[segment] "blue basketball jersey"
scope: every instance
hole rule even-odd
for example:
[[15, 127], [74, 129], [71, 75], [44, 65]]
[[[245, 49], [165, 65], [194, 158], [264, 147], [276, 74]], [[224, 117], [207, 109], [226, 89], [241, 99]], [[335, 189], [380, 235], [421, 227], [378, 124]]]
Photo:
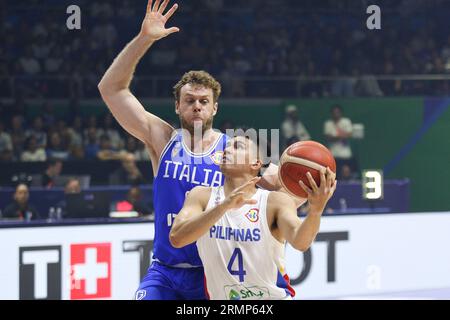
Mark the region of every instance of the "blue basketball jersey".
[[221, 134], [214, 144], [205, 152], [201, 154], [195, 154], [190, 151], [183, 141], [181, 131], [177, 130], [174, 134], [161, 154], [158, 170], [153, 184], [155, 217], [155, 233], [153, 258], [164, 264], [173, 266], [183, 264], [187, 264], [193, 266], [201, 266], [202, 264], [198, 254], [197, 248], [195, 243], [179, 249], [172, 247], [169, 240], [169, 233], [175, 217], [183, 206], [186, 193], [196, 186], [211, 186], [215, 187], [223, 185], [224, 179], [219, 166], [228, 139], [226, 135]]

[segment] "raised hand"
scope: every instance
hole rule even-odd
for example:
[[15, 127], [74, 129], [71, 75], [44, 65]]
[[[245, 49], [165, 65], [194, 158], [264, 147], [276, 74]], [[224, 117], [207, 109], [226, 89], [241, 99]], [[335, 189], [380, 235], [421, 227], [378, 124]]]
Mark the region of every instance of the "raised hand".
[[250, 190], [254, 190], [256, 184], [260, 179], [260, 177], [255, 177], [250, 180], [241, 186], [233, 190], [224, 201], [223, 204], [229, 209], [237, 209], [247, 204], [255, 204], [258, 202], [253, 199], [249, 199], [245, 197], [246, 191]]
[[321, 214], [325, 207], [328, 201], [332, 196], [336, 188], [337, 182], [335, 179], [336, 175], [327, 167], [326, 170], [321, 170], [320, 175], [320, 186], [319, 188], [309, 172], [308, 171], [307, 176], [308, 180], [312, 188], [310, 188], [303, 183], [303, 181], [299, 181], [299, 184], [308, 195], [308, 201], [310, 205], [311, 209]]
[[146, 38], [151, 41], [155, 41], [165, 37], [172, 33], [180, 31], [178, 27], [172, 27], [167, 29], [165, 26], [166, 23], [178, 8], [178, 4], [174, 4], [163, 16], [163, 14], [170, 0], [165, 0], [160, 4], [161, 0], [155, 0], [153, 7], [152, 6], [153, 0], [149, 0], [147, 7], [146, 15], [142, 24], [140, 34]]

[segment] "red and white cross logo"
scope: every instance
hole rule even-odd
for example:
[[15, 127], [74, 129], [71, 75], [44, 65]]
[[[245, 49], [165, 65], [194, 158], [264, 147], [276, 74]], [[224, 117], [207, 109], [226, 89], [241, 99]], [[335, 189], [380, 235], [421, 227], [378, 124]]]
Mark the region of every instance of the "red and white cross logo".
[[96, 244], [75, 244], [71, 245], [71, 299], [81, 299], [104, 298], [111, 297], [111, 243], [98, 243]]

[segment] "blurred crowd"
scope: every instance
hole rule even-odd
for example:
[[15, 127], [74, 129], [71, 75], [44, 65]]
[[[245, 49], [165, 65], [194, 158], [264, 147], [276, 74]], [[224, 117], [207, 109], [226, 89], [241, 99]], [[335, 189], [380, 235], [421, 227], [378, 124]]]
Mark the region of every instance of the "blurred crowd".
[[52, 107], [47, 104], [43, 109], [48, 111], [43, 115], [38, 115], [31, 119], [26, 119], [21, 113], [15, 113], [9, 117], [1, 113], [0, 124], [0, 161], [43, 162], [49, 160], [59, 160], [63, 161], [72, 160], [121, 160], [124, 164], [133, 161], [144, 161], [149, 160], [149, 156], [141, 142], [122, 130], [109, 112], [101, 116], [90, 115], [86, 117], [70, 114], [71, 119], [57, 118], [48, 109]]
[[[342, 106], [336, 104], [331, 106], [330, 111], [330, 117], [324, 121], [322, 133], [325, 139], [326, 144], [336, 161], [336, 172], [337, 178], [341, 181], [354, 181], [359, 179], [359, 166], [352, 148], [352, 140], [357, 139], [362, 139], [364, 136], [354, 130], [355, 125], [350, 118], [346, 117]], [[282, 150], [286, 149], [290, 145], [299, 141], [318, 140], [317, 137], [312, 138], [300, 116], [300, 109], [295, 105], [291, 104], [285, 107], [285, 117], [281, 125], [281, 144]]]
[[[169, 24], [179, 26], [182, 32], [156, 44], [149, 55], [139, 65], [133, 86], [140, 96], [170, 96], [170, 87], [180, 75], [190, 69], [206, 69], [223, 82], [225, 96], [272, 96], [276, 95], [327, 96], [362, 96], [440, 94], [450, 94], [450, 81], [402, 81], [398, 80], [380, 81], [369, 75], [450, 74], [450, 32], [448, 26], [450, 2], [441, 0], [377, 1], [382, 9], [382, 30], [370, 31], [365, 26], [368, 1], [310, 1], [285, 0], [245, 1], [204, 0], [180, 3], [180, 8]], [[88, 98], [98, 97], [97, 86], [99, 79], [121, 49], [139, 30], [147, 1], [115, 0], [77, 1], [82, 13], [81, 30], [68, 30], [65, 23], [68, 16], [64, 11], [70, 2], [55, 0], [32, 0], [24, 2], [7, 0], [1, 2], [0, 47], [0, 97]], [[324, 81], [303, 80], [318, 76], [348, 76], [352, 78]], [[304, 78], [300, 81], [273, 81], [278, 79]], [[261, 80], [248, 80], [269, 77], [270, 85]], [[156, 82], [147, 77], [161, 77]]]

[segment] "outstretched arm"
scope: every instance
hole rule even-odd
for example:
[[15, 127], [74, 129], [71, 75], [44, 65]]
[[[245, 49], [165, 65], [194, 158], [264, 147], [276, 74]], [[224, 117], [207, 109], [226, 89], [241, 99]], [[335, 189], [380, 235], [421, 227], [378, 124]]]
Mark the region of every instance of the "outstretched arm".
[[173, 129], [169, 124], [158, 117], [146, 111], [142, 105], [131, 92], [129, 87], [137, 64], [154, 42], [171, 34], [180, 30], [175, 27], [166, 29], [165, 25], [168, 20], [176, 10], [178, 5], [174, 5], [163, 16], [163, 13], [168, 4], [169, 0], [165, 0], [160, 6], [160, 0], [156, 0], [152, 9], [152, 0], [149, 0], [146, 15], [142, 24], [140, 33], [128, 44], [116, 58], [104, 75], [98, 86], [101, 96], [116, 119], [125, 130], [146, 144], [146, 145], [153, 154], [152, 158], [158, 159], [160, 153], [170, 138]]
[[308, 200], [310, 203], [310, 208], [307, 217], [301, 222], [297, 215], [295, 204], [286, 194], [278, 192], [271, 193], [270, 203], [274, 205], [274, 212], [277, 226], [280, 231], [282, 237], [288, 241], [294, 248], [304, 252], [309, 248], [316, 237], [319, 230], [321, 217], [327, 203], [333, 194], [336, 188], [335, 174], [329, 168], [326, 172], [321, 172], [321, 180], [320, 187], [318, 187], [312, 177], [308, 174], [308, 179], [313, 189], [310, 189], [301, 182], [302, 187], [308, 194]]
[[235, 208], [239, 208], [246, 204], [256, 204], [255, 200], [244, 198], [244, 190], [255, 188], [255, 185], [259, 178], [254, 178], [232, 191], [230, 195], [221, 203], [214, 207], [205, 211], [211, 192], [211, 188], [200, 187], [196, 187], [189, 192], [187, 196], [183, 207], [175, 219], [169, 237], [170, 241], [173, 247], [180, 248], [194, 242], [204, 235], [227, 211]]

